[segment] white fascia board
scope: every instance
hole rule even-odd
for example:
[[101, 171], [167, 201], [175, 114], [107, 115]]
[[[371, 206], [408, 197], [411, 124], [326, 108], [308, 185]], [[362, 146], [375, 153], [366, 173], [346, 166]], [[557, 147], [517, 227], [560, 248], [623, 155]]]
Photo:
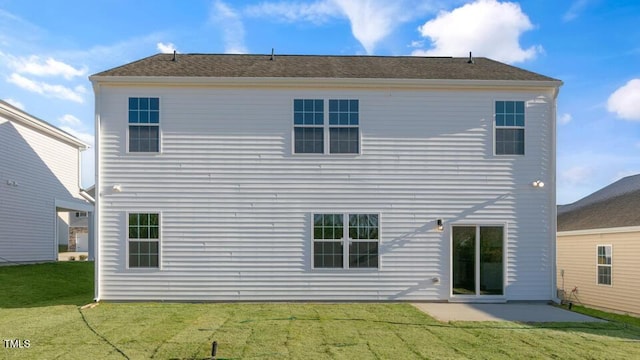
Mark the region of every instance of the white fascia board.
[[626, 227], [603, 228], [593, 229], [578, 230], [566, 231], [557, 231], [557, 237], [570, 236], [589, 235], [593, 235], [610, 234], [619, 233], [640, 232], [640, 226], [630, 226]]
[[82, 151], [88, 149], [89, 145], [56, 127], [21, 110], [12, 106], [6, 102], [0, 101], [0, 114], [5, 116], [12, 120], [37, 130], [43, 132], [71, 145], [76, 147]]
[[55, 201], [55, 207], [61, 209], [75, 211], [88, 211], [86, 212], [94, 211], [94, 206], [86, 201], [78, 200], [64, 200], [55, 198], [54, 203]]
[[367, 88], [375, 87], [396, 88], [448, 88], [471, 89], [496, 88], [515, 89], [557, 89], [563, 85], [562, 81], [500, 80], [469, 80], [447, 79], [418, 79], [354, 78], [306, 78], [262, 77], [258, 78], [252, 77], [187, 77], [147, 76], [91, 76], [90, 79], [94, 85], [98, 84], [123, 85], [175, 86], [186, 85], [192, 86], [213, 85], [221, 86], [282, 87], [344, 87]]

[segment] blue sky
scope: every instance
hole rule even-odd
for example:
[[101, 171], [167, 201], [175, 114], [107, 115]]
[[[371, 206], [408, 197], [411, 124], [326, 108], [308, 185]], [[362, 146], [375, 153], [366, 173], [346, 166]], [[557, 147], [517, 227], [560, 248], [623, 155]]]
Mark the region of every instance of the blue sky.
[[[640, 2], [632, 0], [534, 0], [512, 1], [482, 0], [469, 1], [453, 0], [317, 0], [313, 1], [147, 0], [0, 0], [0, 98], [93, 144], [93, 94], [88, 75], [160, 52], [199, 53], [270, 53], [272, 48], [279, 54], [390, 55], [413, 55], [466, 56], [470, 50], [477, 56], [485, 56], [563, 80], [558, 107], [558, 128], [557, 190], [559, 204], [573, 202], [624, 176], [640, 173], [640, 26]], [[93, 154], [89, 150], [83, 158], [83, 186], [93, 185]]]

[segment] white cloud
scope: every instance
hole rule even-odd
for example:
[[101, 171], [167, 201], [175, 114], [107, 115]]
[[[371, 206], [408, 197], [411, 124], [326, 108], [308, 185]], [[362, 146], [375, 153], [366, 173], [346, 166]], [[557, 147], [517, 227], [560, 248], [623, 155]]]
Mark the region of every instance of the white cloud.
[[279, 21], [292, 22], [297, 22], [299, 21], [320, 24], [327, 22], [332, 18], [338, 17], [342, 15], [338, 7], [331, 1], [324, 0], [311, 3], [295, 3], [282, 1], [280, 2], [265, 2], [255, 5], [248, 6], [243, 12], [249, 16], [256, 17], [263, 17], [272, 18]]
[[533, 58], [542, 51], [541, 46], [532, 46], [526, 49], [521, 48], [519, 41], [520, 36], [527, 31], [533, 29], [533, 25], [517, 3], [501, 2], [494, 0], [476, 0], [476, 1], [453, 10], [440, 12], [436, 18], [427, 22], [419, 28], [421, 35], [431, 40], [433, 48], [425, 50], [417, 50], [412, 53], [416, 55], [437, 56], [465, 56], [471, 51], [477, 55], [489, 57], [499, 61], [510, 63], [522, 62]]
[[333, 0], [349, 19], [353, 35], [362, 45], [368, 54], [372, 54], [377, 43], [391, 33], [400, 20], [399, 15], [406, 13], [406, 9], [401, 9], [400, 4], [403, 3], [399, 1], [377, 0], [368, 0], [356, 2], [349, 0]]
[[349, 0], [319, 0], [311, 3], [306, 3], [286, 1], [272, 2], [263, 2], [258, 5], [246, 7], [245, 12], [248, 16], [272, 18], [276, 20], [290, 22], [305, 22], [319, 25], [335, 18], [346, 18], [350, 23], [353, 36], [358, 40], [368, 54], [374, 53], [376, 45], [390, 34], [401, 24], [414, 19], [427, 13], [435, 12], [435, 4], [441, 1], [435, 0], [361, 0], [357, 1]]
[[83, 94], [86, 93], [86, 88], [82, 86], [77, 86], [73, 89], [60, 85], [54, 85], [47, 83], [32, 80], [13, 72], [7, 80], [10, 83], [12, 83], [26, 90], [46, 96], [66, 100], [82, 103], [84, 102]]
[[9, 98], [5, 99], [4, 100], [4, 101], [19, 109], [24, 110], [25, 110], [25, 106], [20, 102], [16, 100]]
[[590, 0], [575, 0], [571, 5], [567, 12], [565, 13], [563, 17], [563, 21], [567, 22], [571, 21], [575, 19], [579, 16], [581, 11], [589, 4]]
[[82, 125], [82, 124], [81, 120], [74, 116], [70, 114], [66, 114], [59, 118], [58, 119], [59, 123], [64, 125], [73, 126], [77, 127]]
[[559, 122], [559, 124], [563, 125], [567, 124], [572, 121], [572, 115], [568, 113], [565, 113], [561, 115], [558, 120]]
[[608, 99], [607, 106], [608, 111], [615, 113], [620, 118], [628, 120], [640, 120], [640, 78], [636, 79], [633, 79], [610, 95]]
[[6, 57], [9, 59], [9, 66], [15, 71], [21, 74], [26, 74], [40, 76], [61, 76], [68, 80], [72, 79], [72, 78], [86, 75], [88, 71], [87, 67], [79, 68], [75, 68], [72, 66], [61, 61], [59, 61], [51, 57], [44, 59], [36, 55], [34, 55], [27, 57], [15, 57], [7, 55]]
[[172, 53], [177, 50], [176, 49], [175, 45], [172, 43], [166, 43], [158, 42], [156, 46], [158, 51], [159, 51], [162, 53]]
[[235, 10], [222, 1], [216, 0], [213, 4], [210, 16], [210, 21], [222, 30], [226, 53], [247, 53], [248, 51], [244, 43], [245, 33], [244, 25], [240, 16]]

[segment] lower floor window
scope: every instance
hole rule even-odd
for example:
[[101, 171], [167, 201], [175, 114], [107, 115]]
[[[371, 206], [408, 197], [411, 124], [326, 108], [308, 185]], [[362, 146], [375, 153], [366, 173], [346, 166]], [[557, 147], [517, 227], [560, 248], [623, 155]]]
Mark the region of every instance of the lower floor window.
[[597, 245], [597, 284], [602, 285], [612, 285], [612, 245]]
[[377, 268], [379, 264], [379, 214], [313, 214], [313, 268]]
[[128, 230], [128, 258], [129, 268], [159, 268], [159, 241], [160, 237], [159, 218], [159, 213], [129, 213], [127, 226]]

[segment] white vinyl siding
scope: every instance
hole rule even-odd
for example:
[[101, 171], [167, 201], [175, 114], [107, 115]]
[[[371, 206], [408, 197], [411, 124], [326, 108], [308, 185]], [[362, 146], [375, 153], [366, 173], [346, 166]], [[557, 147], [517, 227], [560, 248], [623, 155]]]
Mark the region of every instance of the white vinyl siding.
[[55, 260], [57, 256], [56, 207], [56, 200], [85, 203], [79, 194], [79, 149], [74, 146], [15, 121], [11, 121], [0, 116], [0, 258], [0, 264], [7, 261], [22, 262]]
[[[445, 300], [449, 298], [449, 230], [437, 231], [436, 218], [447, 223], [470, 221], [478, 224], [507, 223], [510, 230], [505, 241], [505, 298], [509, 300], [550, 300], [555, 230], [554, 100], [552, 88], [547, 91], [369, 87], [365, 89], [320, 86], [313, 88], [310, 80], [305, 88], [274, 86], [269, 88], [197, 86], [101, 86], [97, 101], [100, 105], [99, 154], [100, 167], [100, 268], [99, 297], [108, 300], [146, 300]], [[372, 271], [317, 271], [312, 265], [313, 214], [380, 214], [379, 268]], [[360, 156], [299, 156], [293, 153], [293, 99], [359, 99]], [[162, 272], [126, 272], [126, 212], [162, 212]], [[162, 99], [162, 153], [152, 157], [126, 155], [126, 103], [129, 97], [146, 96], [151, 92]], [[528, 149], [527, 157], [494, 157], [494, 98], [524, 101], [528, 118], [527, 141], [538, 146]], [[537, 178], [550, 185], [541, 189], [530, 186]], [[111, 191], [114, 184], [121, 184], [122, 192]]]

